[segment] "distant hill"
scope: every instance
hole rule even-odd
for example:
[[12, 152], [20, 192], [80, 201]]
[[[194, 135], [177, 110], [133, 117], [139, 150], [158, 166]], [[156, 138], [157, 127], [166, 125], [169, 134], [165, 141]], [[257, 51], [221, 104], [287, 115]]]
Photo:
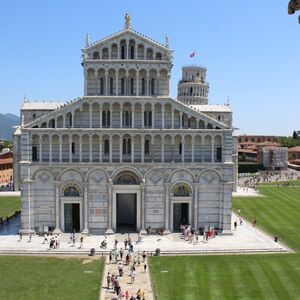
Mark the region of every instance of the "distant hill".
[[13, 134], [15, 130], [15, 128], [13, 128], [13, 126], [20, 125], [20, 118], [17, 116], [13, 114], [8, 113], [6, 114], [1, 114], [0, 112], [0, 139], [11, 140], [13, 139]]

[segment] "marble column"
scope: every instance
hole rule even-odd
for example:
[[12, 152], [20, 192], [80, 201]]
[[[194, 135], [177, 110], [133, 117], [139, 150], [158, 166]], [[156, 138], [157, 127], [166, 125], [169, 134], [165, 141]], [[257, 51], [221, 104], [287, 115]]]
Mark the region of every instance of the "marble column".
[[103, 122], [102, 117], [103, 113], [102, 106], [100, 103], [99, 108], [99, 128], [102, 128], [102, 124]]
[[89, 232], [88, 227], [88, 183], [86, 182], [84, 182], [84, 196], [83, 205], [84, 225], [82, 233], [88, 234], [87, 233]]
[[42, 155], [43, 149], [42, 145], [43, 141], [42, 137], [40, 137], [39, 140], [39, 162], [42, 162]]
[[141, 162], [144, 163], [145, 146], [145, 140], [144, 135], [142, 135], [141, 142]]
[[69, 162], [72, 162], [72, 138], [73, 137], [69, 136]]
[[61, 232], [60, 227], [60, 210], [59, 193], [60, 181], [54, 181], [55, 191], [55, 228], [54, 233], [59, 233]]
[[112, 147], [113, 141], [112, 137], [110, 137], [109, 142], [109, 162], [112, 162]]
[[80, 134], [79, 139], [79, 161], [82, 162], [82, 137]]
[[123, 156], [123, 138], [120, 138], [119, 143], [119, 162], [122, 162]]
[[102, 150], [103, 146], [102, 141], [102, 136], [99, 136], [99, 162], [102, 162]]
[[52, 150], [52, 135], [50, 135], [49, 138], [49, 162], [52, 162], [52, 153], [53, 155]]
[[169, 183], [165, 183], [165, 228], [164, 233], [166, 234], [170, 233], [170, 230], [169, 226], [170, 222], [169, 218], [170, 216], [170, 197], [169, 193], [170, 185]]
[[60, 134], [59, 139], [59, 162], [62, 162], [62, 145], [63, 139], [62, 141], [62, 137]]
[[134, 163], [134, 156], [135, 158], [134, 153], [134, 136], [132, 136], [131, 139], [131, 162]]
[[92, 162], [93, 160], [93, 139], [91, 135], [89, 138], [89, 162]]

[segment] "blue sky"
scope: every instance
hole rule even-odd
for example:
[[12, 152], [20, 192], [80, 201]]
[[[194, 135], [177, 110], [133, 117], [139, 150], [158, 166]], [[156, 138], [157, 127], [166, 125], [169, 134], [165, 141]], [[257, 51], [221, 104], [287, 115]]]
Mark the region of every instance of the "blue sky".
[[[298, 14], [289, 16], [287, 12], [287, 0], [253, 0], [249, 1], [233, 0], [192, 0], [188, 1], [162, 0], [145, 1], [141, 0], [72, 0], [31, 0], [23, 1], [11, 0], [0, 3], [0, 33], [1, 37], [0, 58], [0, 87], [1, 113], [18, 113], [25, 94], [28, 99], [37, 100], [59, 100], [66, 101], [83, 95], [83, 76], [80, 62], [81, 50], [84, 46], [86, 33], [90, 33], [92, 42], [100, 39], [123, 28], [125, 12], [130, 12], [132, 19], [132, 28], [162, 42], [167, 32], [170, 39], [170, 46], [174, 51], [174, 63], [171, 80], [172, 96], [176, 98], [176, 86], [181, 74], [181, 65], [196, 63], [206, 66], [208, 70], [207, 78], [210, 84], [210, 104], [224, 104], [229, 96], [234, 112], [234, 125], [239, 128], [239, 133], [258, 134], [291, 135], [294, 129], [300, 130], [300, 78], [299, 74], [300, 58], [300, 26], [297, 21]], [[195, 61], [188, 56], [193, 51], [197, 52]]]

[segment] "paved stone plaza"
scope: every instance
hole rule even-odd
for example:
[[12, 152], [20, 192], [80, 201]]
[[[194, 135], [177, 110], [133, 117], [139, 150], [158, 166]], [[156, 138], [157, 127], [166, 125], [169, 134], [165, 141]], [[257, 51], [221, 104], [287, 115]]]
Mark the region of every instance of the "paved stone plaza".
[[[137, 238], [137, 234], [131, 234], [130, 236], [134, 243], [134, 251], [146, 251], [152, 255], [158, 247], [162, 254], [190, 254], [197, 253], [201, 254], [226, 253], [243, 253], [276, 252], [285, 252], [290, 250], [283, 245], [279, 243], [274, 242], [274, 238], [253, 227], [247, 222], [243, 221], [243, 225], [238, 225], [237, 230], [232, 230], [233, 235], [222, 235], [209, 239], [207, 243], [203, 243], [201, 235], [198, 243], [190, 243], [182, 239], [179, 233], [174, 233], [161, 237], [156, 235], [144, 236], [141, 244], [135, 244]], [[8, 229], [5, 235], [0, 235], [0, 253], [14, 254], [52, 254], [56, 255], [63, 254], [72, 254], [76, 255], [81, 254], [87, 255], [91, 248], [95, 248], [97, 255], [104, 253], [113, 248], [115, 239], [118, 239], [118, 248], [124, 247], [123, 241], [129, 236], [126, 234], [115, 234], [107, 236], [108, 246], [106, 250], [100, 248], [100, 242], [104, 239], [104, 235], [94, 235], [84, 236], [83, 250], [79, 248], [81, 234], [76, 234], [76, 243], [74, 248], [70, 243], [70, 238], [69, 234], [60, 234], [60, 244], [59, 249], [49, 250], [49, 244], [42, 244], [44, 237], [33, 236], [30, 243], [29, 238], [26, 234], [20, 243], [16, 227], [11, 223], [12, 229], [11, 233]], [[234, 214], [232, 219], [238, 221]]]

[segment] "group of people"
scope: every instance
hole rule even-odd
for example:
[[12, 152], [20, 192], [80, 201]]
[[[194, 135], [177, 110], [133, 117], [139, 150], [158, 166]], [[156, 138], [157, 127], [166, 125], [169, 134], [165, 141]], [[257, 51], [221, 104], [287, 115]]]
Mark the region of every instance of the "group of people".
[[[116, 273], [110, 273], [109, 271], [106, 277], [107, 283], [107, 289], [112, 289], [119, 299], [134, 300], [145, 300], [145, 292], [140, 289], [134, 294], [131, 293], [127, 290], [121, 286], [119, 279], [124, 276], [130, 277], [130, 283], [133, 284], [135, 283], [135, 279], [137, 275], [137, 269], [140, 269], [142, 262], [143, 264], [143, 272], [147, 272], [146, 253], [144, 250], [142, 254], [133, 252], [132, 242], [129, 234], [128, 237], [124, 241], [124, 250], [122, 247], [118, 249], [118, 242], [116, 239], [115, 241], [113, 250], [109, 252], [109, 264], [116, 264]], [[123, 269], [126, 267], [126, 270]]]
[[[181, 234], [183, 239], [188, 242], [190, 243], [197, 244], [199, 243], [199, 233], [197, 232], [188, 225], [180, 225]], [[203, 243], [207, 243], [210, 238], [215, 238], [215, 237], [217, 233], [214, 227], [211, 228], [203, 231]]]
[[247, 189], [249, 187], [254, 187], [258, 184], [263, 183], [278, 182], [292, 180], [300, 179], [299, 173], [295, 171], [261, 171], [259, 173], [248, 178], [240, 178], [239, 186], [243, 186], [244, 189]]

